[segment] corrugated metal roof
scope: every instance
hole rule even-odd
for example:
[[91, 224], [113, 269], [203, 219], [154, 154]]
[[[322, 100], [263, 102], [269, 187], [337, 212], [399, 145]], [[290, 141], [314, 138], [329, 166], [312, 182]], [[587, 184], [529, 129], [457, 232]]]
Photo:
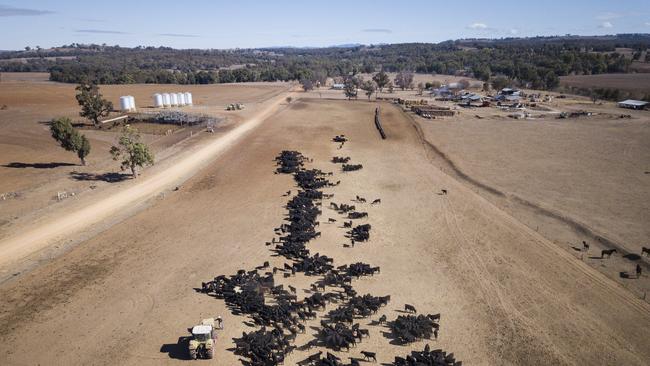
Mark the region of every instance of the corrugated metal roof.
[[650, 103], [648, 103], [648, 102], [636, 100], [627, 100], [617, 103], [619, 104], [623, 104], [637, 106], [644, 106]]

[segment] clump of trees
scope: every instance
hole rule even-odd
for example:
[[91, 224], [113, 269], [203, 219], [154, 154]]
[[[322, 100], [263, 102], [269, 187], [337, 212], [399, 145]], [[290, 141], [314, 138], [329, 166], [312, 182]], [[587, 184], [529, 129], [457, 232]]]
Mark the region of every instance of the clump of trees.
[[76, 98], [78, 103], [82, 109], [80, 113], [80, 116], [87, 118], [92, 121], [96, 128], [100, 125], [100, 118], [108, 116], [113, 109], [113, 103], [103, 98], [103, 96], [99, 93], [99, 89], [97, 85], [90, 83], [82, 83], [76, 88], [77, 92]]
[[356, 78], [350, 77], [345, 80], [344, 85], [344, 93], [346, 97], [347, 97], [349, 101], [351, 98], [357, 98], [357, 85]]
[[81, 134], [72, 126], [72, 121], [68, 118], [65, 117], [52, 120], [50, 126], [51, 135], [65, 150], [77, 153], [82, 165], [86, 165], [86, 157], [89, 155], [91, 148], [90, 142], [85, 135]]
[[362, 83], [361, 88], [365, 93], [368, 98], [369, 102], [372, 95], [375, 91], [376, 89], [376, 85], [374, 81], [372, 80], [367, 80]]
[[383, 93], [383, 88], [387, 86], [389, 84], [390, 80], [389, 76], [388, 76], [383, 70], [373, 76], [373, 80], [376, 84], [379, 91]]
[[154, 164], [154, 156], [147, 145], [141, 141], [141, 136], [137, 130], [129, 125], [126, 125], [123, 129], [117, 145], [113, 145], [110, 150], [111, 154], [116, 161], [121, 159], [121, 169], [124, 170], [130, 169], [133, 177], [137, 179], [138, 175], [137, 168], [142, 168], [146, 166]]
[[304, 79], [300, 81], [300, 83], [304, 91], [306, 92], [310, 91], [314, 89], [314, 83], [312, 80], [308, 79]]
[[401, 72], [396, 75], [396, 76], [394, 81], [395, 85], [402, 89], [402, 90], [411, 89], [413, 88], [413, 77], [414, 79], [413, 73], [409, 72]]
[[508, 87], [512, 85], [512, 81], [506, 77], [504, 76], [500, 76], [493, 78], [491, 81], [491, 85], [493, 89], [499, 91], [504, 88]]

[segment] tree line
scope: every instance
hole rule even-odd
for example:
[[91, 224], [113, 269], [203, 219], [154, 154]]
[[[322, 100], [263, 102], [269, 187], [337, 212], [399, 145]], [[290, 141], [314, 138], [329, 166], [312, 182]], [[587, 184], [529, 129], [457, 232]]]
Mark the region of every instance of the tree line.
[[[167, 84], [201, 84], [266, 81], [308, 80], [324, 82], [327, 77], [344, 77], [361, 73], [373, 73], [380, 70], [388, 72], [409, 72], [468, 75], [484, 81], [500, 76], [513, 80], [520, 85], [538, 89], [551, 89], [559, 86], [559, 76], [577, 74], [628, 73], [631, 60], [614, 51], [618, 47], [629, 47], [639, 52], [650, 47], [650, 35], [619, 35], [604, 37], [543, 37], [494, 40], [471, 40], [449, 41], [436, 44], [421, 43], [309, 49], [295, 48], [217, 50], [178, 50], [162, 47], [147, 47], [125, 48], [117, 46], [77, 45], [65, 46], [56, 50], [55, 55], [77, 56], [75, 59], [44, 59], [51, 54], [38, 50], [43, 57], [28, 60], [23, 63], [9, 62], [0, 64], [0, 71], [49, 71], [51, 80], [70, 83], [92, 82], [102, 84], [156, 83]], [[2, 53], [0, 57], [9, 60], [22, 54], [21, 53]]]

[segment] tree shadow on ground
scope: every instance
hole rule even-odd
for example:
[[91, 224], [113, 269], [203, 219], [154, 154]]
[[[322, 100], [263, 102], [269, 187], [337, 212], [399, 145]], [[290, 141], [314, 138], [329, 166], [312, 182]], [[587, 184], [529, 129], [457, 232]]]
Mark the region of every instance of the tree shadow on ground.
[[190, 337], [186, 336], [181, 336], [176, 343], [163, 344], [160, 349], [160, 353], [168, 353], [169, 358], [181, 360], [190, 360], [188, 349], [189, 341]]
[[27, 168], [42, 169], [51, 169], [64, 166], [75, 166], [78, 164], [60, 162], [40, 163], [30, 163], [12, 162], [1, 166], [9, 168], [16, 168], [23, 169]]
[[131, 178], [131, 174], [115, 173], [114, 172], [108, 173], [99, 174], [76, 172], [71, 172], [70, 175], [73, 179], [80, 181], [102, 181], [110, 183], [114, 183], [123, 181], [127, 179]]
[[[87, 123], [83, 122], [78, 122], [74, 121], [70, 124], [75, 128], [85, 128], [87, 127], [90, 128], [95, 126], [92, 124]], [[52, 124], [52, 120], [48, 120], [46, 121], [38, 121], [38, 123], [44, 125], [49, 126]]]

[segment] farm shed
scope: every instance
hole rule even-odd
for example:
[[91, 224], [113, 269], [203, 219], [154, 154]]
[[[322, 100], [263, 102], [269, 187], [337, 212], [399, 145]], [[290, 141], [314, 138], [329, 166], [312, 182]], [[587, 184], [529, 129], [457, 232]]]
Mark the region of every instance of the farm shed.
[[646, 107], [649, 103], [644, 101], [634, 100], [626, 100], [618, 103], [618, 107], [639, 110], [645, 109]]

